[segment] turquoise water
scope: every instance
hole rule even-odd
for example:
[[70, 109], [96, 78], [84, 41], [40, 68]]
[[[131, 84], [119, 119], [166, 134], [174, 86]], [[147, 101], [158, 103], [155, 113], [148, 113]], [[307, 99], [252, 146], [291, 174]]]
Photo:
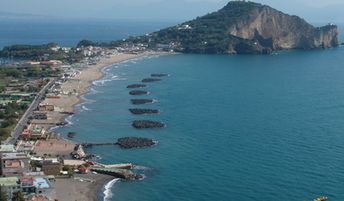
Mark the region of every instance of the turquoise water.
[[[332, 200], [344, 200], [344, 158], [344, 65], [343, 48], [326, 50], [312, 51], [288, 51], [269, 56], [220, 56], [198, 55], [174, 55], [144, 58], [115, 65], [106, 69], [106, 75], [103, 80], [95, 82], [90, 93], [85, 96], [86, 103], [78, 106], [79, 112], [69, 119], [74, 123], [57, 131], [65, 134], [70, 131], [78, 132], [76, 140], [83, 142], [110, 142], [120, 137], [131, 136], [149, 137], [158, 140], [159, 144], [151, 148], [124, 150], [117, 147], [98, 147], [88, 150], [101, 156], [101, 161], [110, 163], [131, 162], [147, 167], [145, 180], [134, 182], [116, 182], [112, 188], [112, 200], [117, 201], [188, 201], [229, 200], [252, 201], [260, 200], [271, 201], [308, 201], [320, 195], [327, 195]], [[139, 107], [156, 108], [162, 110], [160, 115], [138, 117], [130, 114], [128, 109], [133, 107], [130, 103], [131, 96], [126, 88], [127, 84], [138, 83], [143, 78], [147, 77], [152, 73], [169, 73], [170, 77], [165, 77], [162, 82], [149, 83], [147, 89], [151, 93], [147, 97], [159, 100], [155, 104]], [[135, 119], [145, 119], [160, 120], [167, 124], [167, 128], [154, 130], [136, 130], [129, 125]]]
[[[83, 142], [100, 142], [115, 141], [117, 137], [132, 136], [150, 137], [160, 141], [157, 146], [145, 149], [122, 150], [116, 147], [99, 147], [89, 150], [103, 157], [102, 162], [133, 162], [148, 168], [144, 171], [147, 177], [143, 181], [115, 183], [112, 189], [112, 201], [190, 201], [229, 200], [252, 201], [260, 200], [269, 201], [308, 201], [319, 195], [327, 195], [332, 200], [344, 200], [344, 158], [344, 68], [343, 47], [324, 51], [289, 51], [270, 56], [234, 56], [178, 55], [147, 58], [119, 64], [107, 69], [107, 76], [101, 81], [96, 82], [90, 93], [85, 96], [86, 103], [77, 107], [79, 112], [70, 119], [73, 124], [57, 130], [65, 134], [72, 130], [78, 133], [76, 140]], [[64, 46], [73, 46], [83, 39], [89, 39], [103, 42], [146, 33], [174, 24], [173, 22], [84, 21], [0, 21], [0, 47], [19, 43], [34, 44], [57, 42]], [[132, 107], [126, 86], [138, 82], [143, 78], [147, 77], [152, 73], [170, 73], [170, 77], [163, 78], [162, 82], [149, 84], [150, 97], [159, 100], [156, 104], [139, 107], [156, 108], [161, 109], [161, 115], [138, 117], [130, 114], [128, 109]], [[164, 121], [169, 126], [165, 129], [140, 131], [133, 129], [130, 125], [132, 121], [140, 118]], [[343, 31], [343, 25], [339, 28]]]

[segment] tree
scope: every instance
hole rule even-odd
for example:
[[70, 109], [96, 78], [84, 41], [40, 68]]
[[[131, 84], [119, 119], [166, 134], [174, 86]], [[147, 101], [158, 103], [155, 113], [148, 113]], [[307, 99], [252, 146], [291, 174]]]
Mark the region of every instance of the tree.
[[11, 131], [9, 128], [0, 128], [0, 139], [6, 139], [9, 135], [10, 137]]
[[8, 201], [8, 196], [6, 192], [1, 189], [1, 186], [0, 189], [0, 201]]
[[10, 68], [6, 69], [6, 72], [5, 72], [7, 76], [12, 76], [10, 77], [18, 78], [22, 77], [22, 72], [15, 68]]
[[92, 46], [96, 46], [96, 43], [92, 42], [94, 41], [86, 40], [81, 40], [77, 45], [77, 47], [85, 47]]
[[6, 86], [0, 86], [0, 93], [4, 92], [6, 88], [4, 87]]
[[26, 74], [30, 77], [39, 77], [41, 72], [41, 68], [39, 67], [33, 67], [28, 69], [28, 74]]
[[0, 119], [1, 119], [5, 118], [5, 114], [1, 111], [0, 112]]
[[13, 192], [13, 196], [12, 201], [25, 201], [24, 196], [22, 192], [15, 192], [14, 194]]
[[74, 170], [71, 166], [67, 165], [66, 164], [63, 168], [63, 171], [67, 171], [70, 178], [71, 177], [74, 175]]

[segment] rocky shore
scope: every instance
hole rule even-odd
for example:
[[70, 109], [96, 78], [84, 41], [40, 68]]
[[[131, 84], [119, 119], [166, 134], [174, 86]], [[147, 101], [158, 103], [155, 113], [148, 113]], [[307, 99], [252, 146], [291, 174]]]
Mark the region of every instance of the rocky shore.
[[136, 108], [132, 109], [129, 109], [129, 111], [133, 114], [137, 115], [148, 114], [159, 114], [159, 110], [155, 109], [143, 109]]
[[164, 123], [156, 121], [146, 120], [137, 120], [132, 123], [132, 125], [133, 127], [138, 129], [155, 128], [163, 128], [167, 126]]
[[154, 145], [157, 143], [154, 140], [146, 138], [136, 137], [125, 137], [123, 138], [119, 138], [116, 143], [118, 145], [122, 148], [127, 149], [134, 148], [149, 147]]

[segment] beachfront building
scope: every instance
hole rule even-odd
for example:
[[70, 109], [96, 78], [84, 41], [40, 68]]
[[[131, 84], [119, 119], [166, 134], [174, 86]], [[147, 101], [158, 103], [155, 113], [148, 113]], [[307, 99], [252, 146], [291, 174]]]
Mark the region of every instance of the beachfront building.
[[15, 152], [15, 148], [14, 145], [10, 144], [8, 145], [0, 145], [0, 153], [11, 153]]
[[30, 124], [28, 127], [23, 130], [22, 134], [22, 138], [26, 140], [30, 140], [45, 139], [47, 137], [47, 133], [45, 129], [42, 127], [34, 124]]
[[20, 185], [17, 177], [0, 177], [0, 190], [3, 192], [7, 193], [7, 198], [8, 196], [9, 200], [12, 200], [13, 193], [21, 191]]
[[25, 141], [21, 140], [17, 142], [16, 150], [19, 152], [23, 152], [28, 153], [32, 152], [36, 143], [36, 141]]
[[52, 197], [53, 188], [51, 184], [47, 178], [41, 177], [35, 177], [34, 184], [34, 185], [36, 189], [36, 194], [44, 195], [48, 197]]
[[27, 61], [23, 63], [25, 64], [23, 65], [32, 66], [36, 66], [40, 65], [40, 62], [38, 61]]
[[30, 161], [28, 156], [26, 153], [18, 152], [13, 152], [11, 153], [0, 153], [0, 165], [1, 175], [4, 177], [21, 176], [25, 173], [29, 171], [29, 161]]
[[49, 201], [51, 200], [47, 197], [42, 195], [32, 195], [34, 196], [29, 196], [27, 199], [27, 201]]
[[22, 177], [18, 180], [19, 185], [19, 189], [23, 194], [24, 192], [25, 197], [27, 197], [30, 195], [42, 195], [50, 197], [53, 189], [51, 184], [47, 178], [43, 177]]
[[65, 159], [64, 158], [63, 163], [65, 166], [70, 166], [74, 168], [76, 168], [86, 163], [84, 162], [86, 161], [80, 160], [71, 160]]
[[40, 63], [41, 65], [52, 66], [58, 65], [62, 64], [62, 62], [58, 60], [49, 60], [47, 61], [41, 61]]
[[23, 177], [19, 179], [21, 190], [24, 194], [32, 194], [32, 193], [36, 194], [36, 189], [34, 185], [35, 178], [27, 177]]
[[[14, 193], [18, 192], [22, 192], [24, 195], [24, 197], [31, 197], [34, 195], [36, 195], [44, 197], [52, 197], [53, 189], [52, 185], [51, 184], [47, 178], [43, 177], [20, 177], [22, 178], [14, 177], [0, 177], [0, 187], [1, 191], [7, 193], [9, 200], [12, 200], [13, 194]], [[1, 198], [0, 199], [2, 201]]]
[[39, 111], [54, 111], [54, 105], [50, 104], [40, 104], [38, 108]]

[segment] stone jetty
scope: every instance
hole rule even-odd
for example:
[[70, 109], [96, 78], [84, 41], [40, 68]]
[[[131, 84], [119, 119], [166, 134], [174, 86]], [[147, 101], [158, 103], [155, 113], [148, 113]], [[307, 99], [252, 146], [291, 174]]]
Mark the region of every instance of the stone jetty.
[[144, 104], [152, 103], [155, 101], [152, 99], [131, 99], [131, 103], [135, 105], [139, 105]]
[[115, 143], [118, 145], [122, 148], [127, 149], [134, 148], [149, 147], [154, 145], [157, 143], [154, 140], [146, 138], [134, 137], [126, 137], [122, 138], [119, 138], [117, 142]]
[[133, 114], [137, 115], [148, 114], [159, 114], [159, 110], [155, 109], [143, 109], [136, 108], [132, 109], [129, 109], [129, 111]]
[[147, 86], [144, 84], [130, 84], [132, 85], [128, 85], [127, 88], [132, 88], [130, 89], [137, 88], [143, 88]]
[[132, 95], [146, 95], [149, 93], [147, 91], [139, 90], [132, 90], [134, 91], [130, 91], [129, 94]]
[[137, 120], [132, 123], [132, 125], [133, 127], [138, 129], [155, 128], [163, 128], [167, 126], [164, 123], [156, 121], [146, 120]]
[[143, 83], [154, 82], [161, 81], [161, 79], [157, 78], [146, 78], [142, 80]]
[[93, 166], [89, 169], [91, 169], [91, 171], [97, 172], [97, 173], [110, 175], [115, 177], [120, 178], [127, 180], [137, 180], [143, 178], [143, 175], [134, 173], [133, 171], [124, 169], [114, 168], [107, 168], [95, 167]]

